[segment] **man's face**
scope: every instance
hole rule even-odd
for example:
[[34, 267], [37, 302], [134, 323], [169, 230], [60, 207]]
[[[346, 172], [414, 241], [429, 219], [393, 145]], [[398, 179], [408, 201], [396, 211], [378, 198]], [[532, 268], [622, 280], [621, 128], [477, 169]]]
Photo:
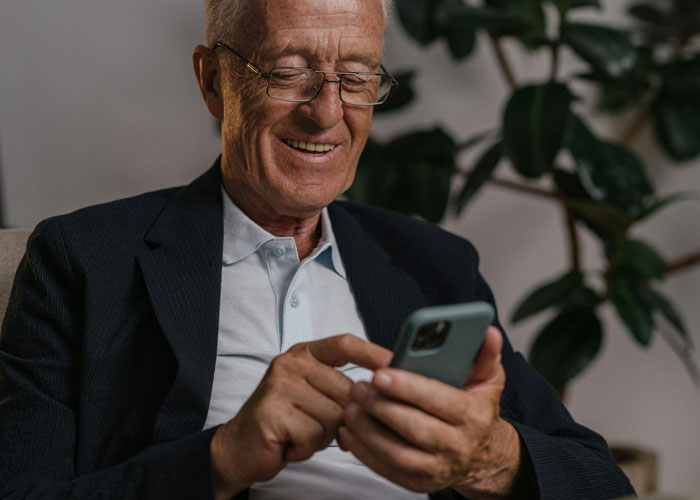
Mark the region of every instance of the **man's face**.
[[[371, 129], [372, 108], [348, 105], [341, 102], [337, 83], [326, 82], [316, 99], [308, 103], [296, 103], [277, 100], [266, 95], [266, 81], [245, 68], [245, 63], [224, 50], [219, 57], [227, 57], [221, 82], [224, 106], [222, 127], [224, 179], [229, 192], [239, 204], [268, 216], [308, 217], [316, 214], [350, 186], [354, 177], [357, 163]], [[232, 40], [226, 40], [264, 72], [268, 72], [274, 67], [289, 66], [331, 71], [378, 71], [383, 54], [384, 24], [380, 0], [258, 0], [248, 12], [250, 23]]]

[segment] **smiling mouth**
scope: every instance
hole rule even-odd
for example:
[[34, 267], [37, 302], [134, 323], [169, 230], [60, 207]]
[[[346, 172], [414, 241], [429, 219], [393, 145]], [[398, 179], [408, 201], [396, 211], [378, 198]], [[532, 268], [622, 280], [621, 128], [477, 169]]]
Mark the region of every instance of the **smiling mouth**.
[[336, 146], [335, 144], [323, 143], [318, 143], [307, 141], [292, 139], [285, 139], [284, 142], [289, 146], [295, 149], [306, 153], [323, 154], [332, 151]]

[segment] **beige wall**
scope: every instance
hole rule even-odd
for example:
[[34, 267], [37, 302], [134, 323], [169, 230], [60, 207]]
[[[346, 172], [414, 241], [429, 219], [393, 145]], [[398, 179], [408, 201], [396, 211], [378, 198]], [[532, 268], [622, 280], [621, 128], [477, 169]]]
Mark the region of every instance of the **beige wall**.
[[[3, 0], [0, 10], [0, 134], [6, 219], [11, 225], [30, 226], [45, 217], [95, 203], [188, 181], [208, 166], [218, 153], [218, 140], [196, 88], [190, 61], [191, 48], [203, 39], [201, 1], [173, 0], [108, 2], [103, 0]], [[669, 348], [659, 338], [647, 352], [638, 348], [618, 326], [613, 314], [608, 314], [611, 325], [601, 358], [571, 387], [568, 404], [575, 417], [604, 434], [610, 441], [636, 443], [659, 450], [661, 458], [661, 486], [664, 491], [700, 491], [700, 431], [700, 395]], [[446, 227], [473, 240], [482, 254], [482, 270], [495, 291], [504, 321], [518, 298], [535, 283], [554, 275], [566, 266], [561, 216], [549, 203], [489, 187], [459, 220], [448, 220]], [[394, 23], [389, 30], [386, 59], [388, 68], [422, 67], [418, 80], [421, 99], [405, 113], [376, 119], [376, 132], [384, 136], [416, 127], [442, 123], [461, 138], [497, 125], [505, 89], [486, 45], [469, 61], [454, 67], [440, 43], [424, 51], [408, 41]], [[670, 258], [700, 248], [700, 202], [690, 202], [670, 209], [639, 231], [655, 240], [660, 251]], [[700, 267], [669, 280], [663, 287], [685, 313], [688, 326], [700, 343]], [[653, 150], [648, 133], [638, 143], [647, 149], [661, 194], [700, 188], [700, 165], [671, 170], [661, 168], [666, 160]], [[520, 79], [537, 78], [547, 59], [525, 57], [512, 45], [509, 51]], [[526, 351], [533, 332], [543, 317], [516, 327], [504, 322], [515, 347]], [[585, 261], [594, 267], [600, 258], [596, 241], [586, 240]], [[597, 121], [598, 130], [620, 131], [620, 124]], [[608, 0], [618, 11], [610, 14], [614, 20], [623, 2]], [[566, 67], [576, 64], [569, 56]]]

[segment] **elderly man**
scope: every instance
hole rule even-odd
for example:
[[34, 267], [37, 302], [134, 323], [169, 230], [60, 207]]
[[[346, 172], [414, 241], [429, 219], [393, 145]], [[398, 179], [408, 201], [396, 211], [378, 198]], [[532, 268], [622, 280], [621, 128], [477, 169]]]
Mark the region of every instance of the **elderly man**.
[[373, 106], [384, 101], [394, 80], [381, 67], [387, 4], [377, 0], [208, 0], [207, 43], [194, 49], [194, 68], [206, 107], [222, 124], [222, 155], [212, 169], [187, 187], [156, 192], [50, 219], [37, 226], [20, 267], [3, 331], [0, 370], [5, 379], [0, 396], [0, 496], [12, 498], [344, 498], [526, 498], [613, 498], [632, 491], [598, 435], [574, 423], [551, 391], [493, 326], [462, 390], [388, 366], [399, 325], [409, 312], [422, 306], [493, 298], [477, 270], [477, 255], [467, 242], [424, 223], [334, 200], [349, 187], [370, 130]]

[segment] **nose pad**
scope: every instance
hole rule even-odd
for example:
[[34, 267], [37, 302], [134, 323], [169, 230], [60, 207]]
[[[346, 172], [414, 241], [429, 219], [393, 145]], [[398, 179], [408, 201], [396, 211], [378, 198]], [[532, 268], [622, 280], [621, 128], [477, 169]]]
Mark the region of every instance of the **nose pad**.
[[340, 79], [324, 79], [322, 82], [315, 84], [310, 88], [316, 93], [316, 97], [305, 105], [299, 108], [304, 115], [322, 128], [330, 128], [343, 118], [343, 104], [338, 89], [334, 88], [334, 85], [325, 85], [328, 83], [340, 85]]

